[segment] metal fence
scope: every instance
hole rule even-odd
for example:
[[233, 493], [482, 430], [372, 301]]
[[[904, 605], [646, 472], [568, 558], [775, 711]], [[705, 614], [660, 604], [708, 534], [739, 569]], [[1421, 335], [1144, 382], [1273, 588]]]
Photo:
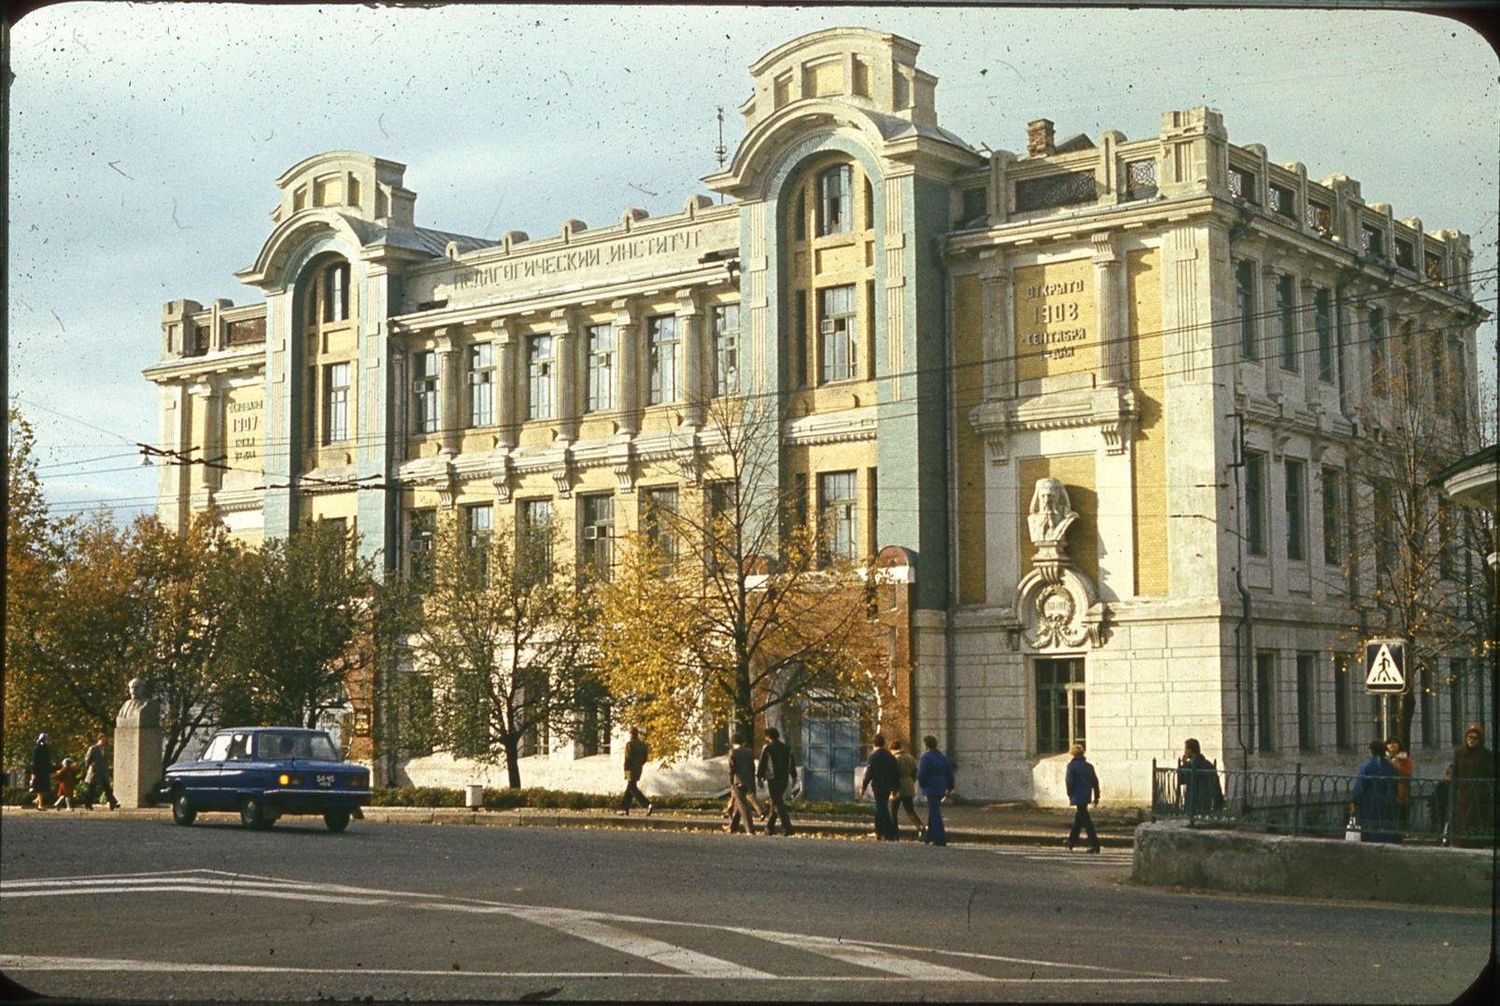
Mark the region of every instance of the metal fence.
[[[1355, 777], [1351, 774], [1304, 774], [1299, 763], [1293, 772], [1220, 770], [1215, 768], [1191, 771], [1152, 762], [1152, 818], [1180, 818], [1214, 827], [1316, 837], [1344, 837], [1348, 828]], [[1461, 780], [1456, 787], [1447, 780], [1382, 777], [1372, 781], [1372, 797], [1366, 807], [1373, 807], [1358, 824], [1368, 840], [1409, 841], [1483, 847], [1495, 844], [1495, 780]]]

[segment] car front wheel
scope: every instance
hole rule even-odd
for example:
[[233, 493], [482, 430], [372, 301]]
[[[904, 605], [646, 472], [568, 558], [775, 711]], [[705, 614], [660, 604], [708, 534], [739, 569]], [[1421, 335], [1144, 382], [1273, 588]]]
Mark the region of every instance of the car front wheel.
[[271, 821], [259, 799], [252, 797], [246, 797], [241, 804], [241, 822], [244, 827], [255, 829], [262, 829], [270, 826]]
[[333, 832], [343, 832], [347, 827], [351, 818], [350, 812], [346, 810], [327, 811], [323, 816], [326, 827]]
[[186, 793], [178, 791], [174, 796], [172, 803], [172, 814], [174, 822], [180, 826], [192, 826], [198, 813]]

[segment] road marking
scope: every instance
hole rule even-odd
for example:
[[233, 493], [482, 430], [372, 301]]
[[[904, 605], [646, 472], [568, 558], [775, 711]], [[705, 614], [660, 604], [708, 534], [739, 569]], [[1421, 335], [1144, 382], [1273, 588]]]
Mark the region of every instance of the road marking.
[[985, 976], [916, 959], [896, 957], [864, 945], [798, 935], [761, 933], [754, 933], [764, 940], [817, 954], [858, 966], [886, 972], [910, 979], [938, 981], [985, 981]]
[[[0, 881], [0, 898], [11, 898], [140, 893], [179, 893], [244, 896], [356, 905], [400, 904], [421, 909], [502, 915], [530, 922], [673, 969], [677, 973], [603, 972], [483, 972], [495, 977], [578, 977], [743, 978], [755, 980], [905, 980], [1022, 983], [1030, 982], [1221, 983], [1226, 979], [1198, 978], [1098, 966], [860, 940], [850, 940], [732, 926], [454, 897], [435, 900], [427, 893], [290, 880], [210, 869], [196, 869], [152, 874], [117, 874], [88, 878], [66, 877]], [[736, 933], [883, 972], [881, 976], [776, 976], [619, 928], [620, 923], [672, 926]], [[1078, 971], [1099, 972], [1110, 977], [995, 978], [918, 959], [894, 957], [884, 950]], [[75, 959], [0, 955], [0, 966], [49, 970], [130, 970], [139, 962], [88, 962]], [[414, 969], [341, 969], [287, 968], [252, 965], [182, 965], [188, 970], [237, 970], [272, 973], [445, 975], [449, 973]], [[148, 970], [171, 970], [179, 965], [152, 966]]]
[[[154, 961], [123, 959], [98, 959], [0, 954], [0, 967], [16, 971], [214, 973], [299, 974], [350, 976], [366, 975], [465, 978], [594, 978], [654, 980], [669, 979], [703, 980], [707, 976], [685, 973], [594, 971], [518, 971], [370, 968], [333, 968]], [[966, 981], [1006, 984], [1221, 984], [1227, 979], [1170, 976], [1158, 978], [1080, 977], [1007, 978], [971, 975]], [[743, 977], [760, 981], [804, 982], [895, 981], [899, 979], [884, 975], [814, 976], [779, 975], [756, 972]]]

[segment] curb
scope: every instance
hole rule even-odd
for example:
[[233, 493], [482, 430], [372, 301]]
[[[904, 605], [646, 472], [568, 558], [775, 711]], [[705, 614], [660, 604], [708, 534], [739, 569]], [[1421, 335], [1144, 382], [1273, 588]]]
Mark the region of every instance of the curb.
[[[724, 820], [719, 814], [686, 815], [669, 811], [652, 815], [624, 817], [613, 814], [521, 810], [490, 811], [453, 808], [421, 808], [365, 807], [363, 813], [366, 822], [399, 825], [582, 828], [622, 830], [724, 832]], [[1030, 828], [982, 830], [948, 826], [949, 842], [1040, 847], [1059, 846], [1067, 830]], [[873, 839], [873, 823], [814, 818], [794, 823], [795, 835], [859, 840]], [[169, 808], [145, 808], [116, 810], [40, 812], [18, 807], [4, 807], [0, 819], [15, 814], [39, 816], [65, 813], [71, 819], [170, 820]], [[1107, 848], [1133, 848], [1134, 835], [1099, 829], [1100, 845]], [[238, 816], [228, 812], [200, 812], [200, 819], [238, 821]], [[912, 835], [910, 827], [903, 834]]]

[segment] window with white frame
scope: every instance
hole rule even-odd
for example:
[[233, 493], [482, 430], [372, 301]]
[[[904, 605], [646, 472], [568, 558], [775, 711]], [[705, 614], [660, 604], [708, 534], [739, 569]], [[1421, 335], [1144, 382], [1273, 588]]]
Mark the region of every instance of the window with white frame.
[[722, 396], [740, 392], [740, 310], [737, 303], [714, 306], [712, 324], [713, 353], [715, 364], [715, 383], [716, 393]]
[[346, 441], [349, 436], [350, 365], [346, 362], [325, 366], [324, 393], [324, 433], [323, 440], [325, 444]]
[[612, 571], [612, 543], [614, 523], [613, 496], [607, 493], [578, 496], [578, 508], [579, 542], [577, 552], [580, 579], [592, 577], [602, 581], [609, 581]]
[[824, 560], [856, 558], [857, 553], [857, 502], [856, 473], [852, 471], [821, 472], [818, 477], [820, 528], [823, 540]]
[[552, 535], [553, 503], [551, 499], [521, 500], [518, 505], [517, 536], [517, 567], [525, 569], [534, 582], [550, 582], [552, 572]]
[[816, 233], [820, 236], [848, 233], [852, 230], [853, 209], [852, 204], [853, 178], [852, 165], [845, 164], [831, 167], [818, 175], [819, 211]]
[[1335, 365], [1335, 353], [1332, 329], [1331, 295], [1329, 289], [1320, 287], [1314, 293], [1314, 322], [1317, 340], [1318, 370], [1319, 381], [1332, 384], [1336, 380]]
[[1041, 755], [1066, 753], [1074, 743], [1086, 745], [1086, 697], [1084, 660], [1080, 658], [1064, 659], [1040, 659], [1036, 661], [1036, 751]]
[[419, 351], [412, 355], [412, 403], [413, 431], [419, 433], [430, 433], [438, 431], [438, 355], [431, 351]]
[[553, 364], [553, 336], [545, 334], [530, 336], [527, 343], [528, 361], [528, 389], [527, 420], [551, 419], [554, 413]]
[[470, 556], [477, 565], [479, 582], [488, 587], [490, 580], [489, 563], [494, 524], [494, 509], [492, 504], [476, 504], [465, 507], [463, 512], [466, 537], [466, 545]]
[[341, 262], [328, 266], [323, 273], [323, 302], [322, 321], [327, 322], [339, 322], [349, 319], [349, 297], [350, 267], [348, 263]]
[[680, 393], [678, 373], [680, 337], [678, 319], [675, 315], [661, 315], [647, 318], [647, 342], [649, 370], [648, 405], [680, 401]]
[[586, 412], [598, 412], [613, 409], [615, 405], [614, 386], [616, 343], [616, 331], [612, 323], [586, 326], [585, 332], [588, 367], [588, 390], [586, 404]]
[[469, 427], [488, 426], [494, 424], [494, 395], [495, 361], [493, 344], [488, 342], [471, 345], [467, 350], [469, 406]]
[[851, 379], [856, 375], [857, 351], [856, 297], [854, 284], [819, 289], [819, 332], [821, 347], [820, 383]]
[[1277, 303], [1280, 331], [1280, 364], [1282, 369], [1292, 372], [1298, 371], [1298, 352], [1295, 310], [1295, 278], [1288, 274], [1281, 274], [1277, 280]]
[[676, 560], [678, 543], [674, 527], [674, 522], [678, 506], [678, 491], [676, 487], [653, 487], [643, 489], [641, 493], [641, 505], [640, 522], [645, 539], [659, 551], [668, 567]]

